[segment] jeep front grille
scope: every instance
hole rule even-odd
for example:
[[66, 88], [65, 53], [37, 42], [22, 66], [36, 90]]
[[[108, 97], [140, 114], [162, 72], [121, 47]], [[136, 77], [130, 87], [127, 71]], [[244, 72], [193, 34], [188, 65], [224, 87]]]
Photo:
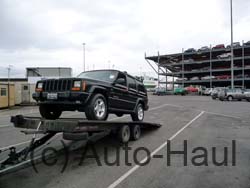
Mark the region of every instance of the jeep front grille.
[[58, 80], [45, 80], [43, 85], [43, 89], [45, 92], [49, 92], [66, 91], [70, 91], [73, 85], [73, 80], [65, 79], [60, 79]]

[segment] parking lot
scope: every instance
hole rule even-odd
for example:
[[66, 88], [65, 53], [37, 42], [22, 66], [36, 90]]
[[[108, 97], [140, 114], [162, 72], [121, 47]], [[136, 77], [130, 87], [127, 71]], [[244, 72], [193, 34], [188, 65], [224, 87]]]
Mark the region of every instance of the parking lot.
[[[145, 121], [163, 124], [161, 128], [156, 130], [144, 131], [139, 141], [129, 142], [128, 147], [131, 148], [125, 157], [126, 153], [123, 146], [118, 143], [116, 139], [111, 136], [107, 136], [97, 141], [94, 145], [100, 159], [101, 166], [98, 165], [95, 159], [86, 159], [80, 166], [79, 164], [84, 148], [79, 149], [70, 153], [68, 163], [64, 172], [60, 173], [64, 163], [64, 154], [60, 155], [56, 164], [49, 166], [43, 163], [35, 165], [39, 172], [37, 173], [30, 167], [11, 174], [0, 177], [0, 187], [7, 188], [18, 187], [34, 188], [34, 182], [36, 187], [56, 187], [60, 188], [73, 187], [176, 187], [249, 187], [250, 183], [250, 103], [243, 101], [236, 101], [230, 102], [226, 101], [212, 100], [211, 97], [201, 96], [155, 96], [149, 95], [150, 106], [149, 111], [145, 115]], [[6, 110], [0, 111], [0, 147], [3, 148], [13, 145], [19, 147], [27, 145], [30, 137], [22, 134], [9, 123], [10, 115], [22, 114], [32, 116], [39, 116], [37, 107], [23, 107], [10, 110]], [[114, 161], [117, 156], [116, 147], [120, 148], [120, 165], [111, 166], [106, 164], [103, 148], [108, 148], [108, 157], [109, 161]], [[183, 154], [174, 154], [170, 155], [171, 161], [168, 161], [167, 140], [170, 140], [171, 151], [183, 151], [186, 142], [187, 146], [186, 151], [187, 155], [186, 160]], [[136, 153], [137, 163], [134, 159], [135, 151], [142, 146], [151, 152], [151, 158], [146, 158], [146, 152], [142, 150]], [[83, 113], [73, 112], [67, 112], [62, 115], [65, 117], [83, 117]], [[113, 115], [108, 118], [122, 121], [131, 119], [127, 116], [119, 118]], [[149, 159], [149, 163], [144, 166], [138, 165], [138, 161], [142, 163]], [[198, 167], [197, 163], [204, 164]], [[126, 164], [127, 160], [132, 164]], [[187, 165], [184, 165], [185, 160], [187, 161]], [[61, 139], [59, 135], [56, 139]]]

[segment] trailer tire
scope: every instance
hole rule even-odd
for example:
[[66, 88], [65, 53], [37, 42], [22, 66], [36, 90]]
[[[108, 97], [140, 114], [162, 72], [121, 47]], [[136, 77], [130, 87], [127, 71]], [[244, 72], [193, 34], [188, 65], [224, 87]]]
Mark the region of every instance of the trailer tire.
[[129, 141], [130, 137], [130, 129], [128, 125], [123, 125], [123, 126], [119, 128], [118, 135], [118, 140], [122, 143], [127, 143]]
[[[87, 107], [86, 106], [85, 114], [88, 120], [107, 120], [108, 116], [108, 110], [107, 101], [105, 97], [101, 94], [95, 94], [91, 99]], [[99, 109], [95, 110], [95, 108], [96, 107]], [[102, 110], [104, 111], [102, 115]], [[100, 113], [99, 115], [97, 114]]]
[[43, 118], [52, 120], [57, 119], [61, 116], [62, 112], [61, 110], [55, 107], [52, 107], [48, 105], [43, 105], [43, 104], [39, 106], [39, 110], [40, 114]]
[[130, 140], [131, 140], [135, 141], [139, 139], [141, 135], [141, 127], [138, 125], [133, 125], [131, 126], [130, 127]]

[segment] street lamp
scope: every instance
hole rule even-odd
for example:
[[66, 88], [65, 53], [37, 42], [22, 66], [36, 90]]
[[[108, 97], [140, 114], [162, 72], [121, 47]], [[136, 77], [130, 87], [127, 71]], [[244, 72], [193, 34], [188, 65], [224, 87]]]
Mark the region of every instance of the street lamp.
[[232, 13], [233, 15], [232, 10], [233, 12], [232, 7], [232, 0], [230, 0], [230, 9], [231, 25], [231, 87], [233, 90], [234, 86], [234, 64], [233, 49], [233, 17]]
[[7, 67], [8, 73], [8, 109], [10, 106], [10, 74], [11, 68], [14, 66], [10, 65]]
[[83, 70], [85, 73], [85, 45], [87, 44], [83, 43], [82, 42], [83, 48]]

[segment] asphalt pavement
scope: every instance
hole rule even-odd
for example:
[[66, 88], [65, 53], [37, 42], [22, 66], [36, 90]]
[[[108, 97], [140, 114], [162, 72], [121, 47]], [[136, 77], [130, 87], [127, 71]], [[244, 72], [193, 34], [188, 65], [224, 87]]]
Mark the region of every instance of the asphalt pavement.
[[[243, 101], [224, 102], [217, 100], [213, 100], [209, 97], [201, 96], [149, 96], [150, 108], [145, 115], [145, 121], [163, 124], [161, 128], [156, 130], [147, 130], [143, 131], [142, 136], [138, 141], [132, 141], [125, 145], [121, 145], [114, 136], [106, 136], [95, 142], [91, 151], [88, 147], [87, 154], [93, 154], [93, 150], [97, 153], [98, 158], [83, 158], [86, 147], [70, 152], [68, 162], [66, 166], [65, 171], [61, 172], [66, 160], [64, 153], [58, 155], [57, 160], [49, 164], [41, 163], [36, 165], [38, 173], [31, 167], [0, 177], [0, 188], [25, 187], [29, 188], [38, 187], [56, 187], [60, 188], [77, 187], [151, 187], [220, 187], [250, 187], [250, 103]], [[18, 109], [0, 111], [0, 149], [12, 145], [16, 145], [20, 148], [28, 144], [30, 137], [22, 134], [9, 123], [10, 116], [20, 114], [31, 116], [39, 116], [37, 107], [23, 107]], [[65, 112], [62, 117], [84, 117], [84, 113], [74, 112]], [[121, 118], [111, 115], [109, 119], [115, 119], [121, 121], [130, 120], [130, 117], [126, 116]], [[173, 154], [176, 150], [180, 154]], [[57, 141], [61, 139], [59, 134]]]

